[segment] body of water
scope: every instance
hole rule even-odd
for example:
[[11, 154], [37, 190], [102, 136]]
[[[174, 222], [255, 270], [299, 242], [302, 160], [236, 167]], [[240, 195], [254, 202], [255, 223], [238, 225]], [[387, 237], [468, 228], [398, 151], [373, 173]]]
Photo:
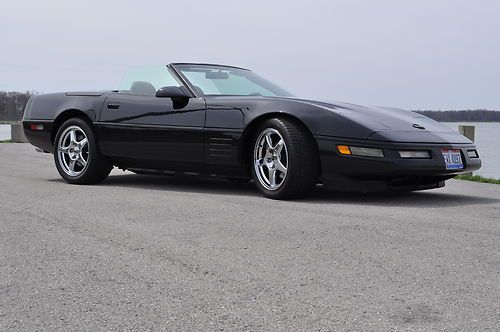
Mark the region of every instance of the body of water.
[[477, 146], [480, 157], [482, 161], [482, 168], [473, 174], [500, 179], [500, 123], [496, 122], [486, 123], [474, 123], [459, 122], [455, 123], [442, 123], [458, 131], [458, 125], [471, 125], [475, 126], [475, 145]]
[[11, 137], [10, 129], [10, 125], [4, 125], [0, 124], [0, 140], [9, 140]]
[[[445, 124], [453, 129], [458, 130], [458, 125], [473, 125], [476, 127], [475, 142], [478, 148], [479, 153], [483, 163], [482, 168], [474, 174], [500, 179], [500, 123], [443, 123]], [[10, 139], [10, 125], [0, 125], [0, 140], [5, 140]]]

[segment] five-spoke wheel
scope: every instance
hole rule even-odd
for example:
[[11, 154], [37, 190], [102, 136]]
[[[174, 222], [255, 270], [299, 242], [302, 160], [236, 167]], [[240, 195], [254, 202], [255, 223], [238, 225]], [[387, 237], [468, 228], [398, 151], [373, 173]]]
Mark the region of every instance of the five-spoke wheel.
[[305, 127], [292, 120], [281, 118], [272, 118], [262, 123], [258, 128], [254, 141], [251, 158], [252, 164], [251, 169], [254, 182], [266, 197], [281, 199], [304, 196], [314, 188], [319, 175], [319, 164], [317, 148], [312, 137]]
[[59, 156], [58, 160], [63, 171], [70, 176], [78, 176], [84, 171], [88, 163], [89, 151], [88, 139], [84, 131], [79, 126], [69, 126], [62, 133], [57, 144], [57, 152]]
[[80, 118], [72, 118], [63, 123], [59, 128], [54, 141], [54, 156], [56, 167], [59, 173], [67, 182], [77, 184], [90, 184], [97, 183], [105, 179], [109, 174], [113, 166], [108, 160], [99, 153], [92, 128], [87, 122]]
[[284, 182], [287, 174], [288, 158], [287, 148], [284, 140], [279, 131], [273, 128], [265, 128], [257, 138], [254, 150], [254, 162], [255, 172], [260, 183], [268, 190], [277, 190]]

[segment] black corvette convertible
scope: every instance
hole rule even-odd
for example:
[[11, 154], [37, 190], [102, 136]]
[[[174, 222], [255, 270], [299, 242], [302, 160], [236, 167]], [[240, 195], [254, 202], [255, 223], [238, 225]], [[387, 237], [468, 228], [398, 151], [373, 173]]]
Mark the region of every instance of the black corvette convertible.
[[352, 104], [299, 99], [247, 69], [220, 65], [185, 63], [175, 63], [165, 66], [153, 66], [133, 70], [126, 74], [118, 91], [74, 92], [38, 95], [31, 98], [24, 113], [23, 125], [26, 136], [39, 150], [53, 153], [57, 170], [67, 182], [77, 184], [93, 184], [104, 180], [114, 166], [140, 174], [156, 174], [160, 175], [193, 174], [244, 181], [252, 179], [265, 196], [279, 199], [303, 196], [320, 183], [332, 190], [373, 191], [430, 189], [444, 186], [444, 181], [460, 173], [476, 170], [481, 166], [480, 158], [472, 142], [445, 126], [419, 114], [398, 109], [382, 108], [368, 108]]

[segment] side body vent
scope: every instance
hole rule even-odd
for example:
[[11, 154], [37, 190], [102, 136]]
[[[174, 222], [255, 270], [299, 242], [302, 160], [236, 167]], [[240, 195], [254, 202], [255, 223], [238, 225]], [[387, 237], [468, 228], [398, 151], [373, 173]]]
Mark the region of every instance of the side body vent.
[[218, 158], [230, 158], [232, 153], [233, 147], [233, 139], [231, 138], [209, 137], [208, 143], [209, 157]]
[[237, 157], [237, 139], [230, 136], [211, 136], [207, 137], [205, 149], [205, 158], [207, 163], [211, 164], [232, 166], [238, 162]]

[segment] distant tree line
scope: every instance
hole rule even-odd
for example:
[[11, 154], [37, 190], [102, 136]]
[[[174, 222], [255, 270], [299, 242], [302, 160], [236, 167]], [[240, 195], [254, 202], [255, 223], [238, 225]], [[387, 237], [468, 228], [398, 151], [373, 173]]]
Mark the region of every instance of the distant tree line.
[[500, 122], [500, 111], [496, 111], [488, 110], [480, 109], [482, 110], [470, 110], [448, 111], [431, 111], [433, 110], [414, 111], [416, 112], [429, 117], [435, 120], [442, 122]]
[[22, 92], [8, 92], [0, 91], [0, 121], [17, 121], [21, 120], [24, 112], [25, 107], [29, 99], [35, 92], [30, 91]]

